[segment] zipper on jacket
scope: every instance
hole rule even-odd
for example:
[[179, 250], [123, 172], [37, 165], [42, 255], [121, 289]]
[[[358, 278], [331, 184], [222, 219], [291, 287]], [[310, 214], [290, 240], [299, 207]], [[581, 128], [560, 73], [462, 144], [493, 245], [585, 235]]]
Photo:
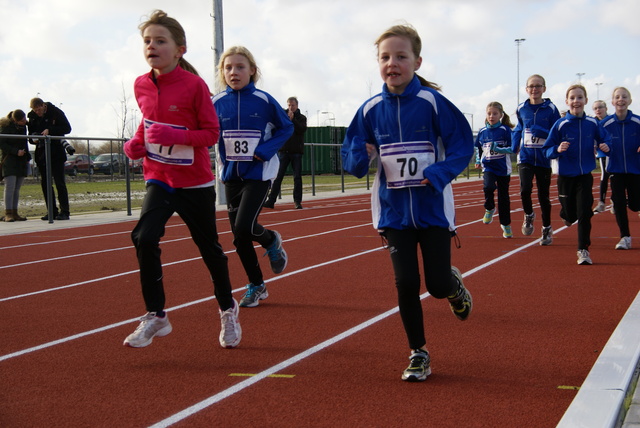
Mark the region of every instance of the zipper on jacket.
[[625, 122], [622, 122], [622, 144], [623, 162], [625, 174], [629, 173], [628, 172], [627, 167], [627, 160], [625, 142]]
[[580, 171], [581, 175], [584, 175], [583, 163], [582, 152], [582, 129], [583, 121], [582, 119], [578, 119], [579, 129], [579, 141], [578, 139], [579, 145], [579, 154], [578, 152], [579, 157], [579, 161]]
[[[237, 93], [237, 130], [240, 130], [240, 94], [241, 96], [240, 91], [236, 91]], [[243, 178], [241, 177], [239, 169], [240, 164], [241, 163], [236, 161], [236, 173], [237, 177], [241, 180], [243, 180]]]
[[[398, 142], [403, 142], [402, 127], [400, 109], [401, 104], [400, 103], [400, 97], [396, 97], [397, 103], [397, 117], [399, 133], [399, 137], [400, 141]], [[414, 214], [413, 197], [413, 192], [411, 187], [408, 187], [410, 203], [410, 210], [411, 220], [415, 229], [417, 227]]]

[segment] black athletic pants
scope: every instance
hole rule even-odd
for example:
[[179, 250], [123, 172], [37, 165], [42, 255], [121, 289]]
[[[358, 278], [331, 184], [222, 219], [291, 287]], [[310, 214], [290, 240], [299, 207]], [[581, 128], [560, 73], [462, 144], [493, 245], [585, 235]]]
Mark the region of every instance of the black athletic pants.
[[426, 344], [424, 329], [422, 305], [420, 298], [420, 265], [418, 253], [419, 246], [427, 291], [436, 299], [442, 299], [454, 294], [457, 290], [458, 285], [451, 273], [451, 232], [445, 228], [432, 227], [425, 229], [385, 229], [382, 234], [387, 241], [395, 276], [400, 314], [408, 340], [410, 349], [417, 349]]
[[532, 197], [533, 185], [533, 180], [535, 176], [539, 203], [541, 210], [542, 221], [543, 227], [551, 226], [551, 211], [550, 192], [551, 176], [552, 172], [551, 168], [546, 168], [522, 163], [519, 164], [520, 188], [520, 192], [524, 213], [529, 214], [533, 213]]
[[572, 223], [578, 220], [578, 250], [584, 249], [588, 250], [590, 245], [591, 219], [593, 215], [593, 175], [591, 173], [573, 177], [563, 176], [558, 176], [558, 183], [559, 201], [561, 205], [560, 217]]
[[234, 237], [233, 242], [250, 282], [255, 285], [262, 285], [263, 277], [253, 242], [259, 243], [262, 247], [266, 248], [275, 240], [275, 235], [258, 223], [258, 217], [270, 188], [270, 181], [249, 180], [225, 182], [225, 187], [229, 219]]
[[216, 195], [214, 187], [191, 189], [176, 189], [176, 193], [171, 193], [158, 184], [149, 184], [143, 203], [140, 218], [131, 235], [139, 263], [143, 297], [145, 301], [147, 311], [154, 312], [164, 310], [165, 300], [161, 259], [160, 239], [164, 236], [165, 226], [170, 217], [177, 212], [188, 227], [193, 240], [198, 247], [201, 255], [210, 273], [214, 286], [214, 292], [221, 310], [226, 310], [233, 306], [232, 289], [229, 277], [228, 260], [218, 240], [215, 211], [216, 205]]

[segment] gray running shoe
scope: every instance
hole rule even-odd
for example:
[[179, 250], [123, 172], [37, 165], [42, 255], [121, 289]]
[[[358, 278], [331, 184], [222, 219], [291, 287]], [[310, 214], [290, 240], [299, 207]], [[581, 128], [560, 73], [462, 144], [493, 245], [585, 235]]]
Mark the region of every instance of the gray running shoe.
[[596, 208], [594, 210], [595, 213], [599, 213], [604, 212], [606, 207], [605, 208], [605, 203], [602, 201], [598, 201]]
[[535, 218], [535, 213], [530, 213], [532, 214], [525, 214], [524, 219], [523, 225], [521, 230], [523, 235], [528, 236], [529, 236], [533, 233], [534, 229], [533, 222]]
[[265, 254], [269, 256], [270, 263], [272, 271], [276, 274], [281, 273], [286, 267], [288, 259], [287, 255], [285, 251], [282, 246], [282, 239], [280, 234], [276, 231], [272, 231], [275, 237], [273, 243], [269, 245], [266, 249], [267, 250]]
[[239, 305], [242, 307], [255, 307], [259, 305], [259, 300], [265, 300], [268, 296], [268, 292], [264, 283], [258, 286], [251, 284], [246, 285], [247, 290], [241, 300]]
[[551, 226], [546, 226], [548, 227], [543, 227], [542, 238], [541, 236], [540, 245], [542, 246], [546, 246], [550, 245], [553, 241], [553, 230]]

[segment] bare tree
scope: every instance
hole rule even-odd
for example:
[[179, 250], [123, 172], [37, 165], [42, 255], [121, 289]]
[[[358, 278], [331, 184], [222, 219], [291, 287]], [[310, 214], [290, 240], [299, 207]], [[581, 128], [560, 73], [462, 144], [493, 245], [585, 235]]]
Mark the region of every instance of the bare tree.
[[[131, 97], [127, 94], [123, 83], [121, 83], [122, 89], [121, 97], [119, 101], [120, 105], [119, 111], [115, 109], [118, 120], [118, 128], [116, 136], [119, 138], [126, 140], [132, 138], [137, 128], [136, 110], [130, 107], [129, 104]], [[114, 153], [123, 154], [123, 142], [112, 142], [114, 141], [104, 144], [104, 153]]]

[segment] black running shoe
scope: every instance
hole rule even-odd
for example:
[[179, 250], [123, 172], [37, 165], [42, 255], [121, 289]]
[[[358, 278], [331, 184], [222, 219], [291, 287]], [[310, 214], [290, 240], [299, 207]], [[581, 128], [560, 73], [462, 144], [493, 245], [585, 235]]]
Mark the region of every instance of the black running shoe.
[[453, 296], [449, 296], [448, 300], [452, 311], [457, 318], [462, 321], [466, 320], [470, 314], [473, 306], [471, 294], [469, 292], [464, 286], [461, 273], [457, 268], [452, 266], [451, 271], [459, 286], [457, 291]]

